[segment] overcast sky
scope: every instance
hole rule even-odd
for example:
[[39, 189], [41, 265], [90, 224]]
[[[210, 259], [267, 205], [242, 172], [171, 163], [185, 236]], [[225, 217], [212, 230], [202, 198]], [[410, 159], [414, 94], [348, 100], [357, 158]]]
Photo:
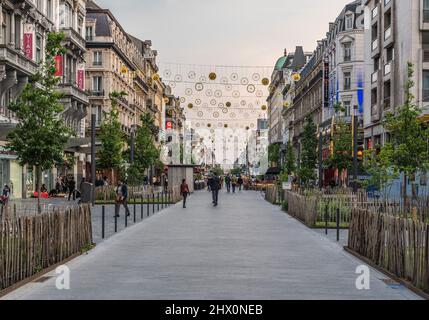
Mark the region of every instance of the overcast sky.
[[313, 51], [316, 45], [316, 41], [326, 34], [329, 22], [336, 18], [348, 0], [179, 0], [95, 0], [100, 6], [110, 9], [122, 25], [127, 31], [144, 40], [152, 40], [154, 48], [159, 51], [159, 61], [199, 64], [270, 66], [282, 55], [285, 47], [291, 52], [297, 45], [302, 45], [306, 51]]

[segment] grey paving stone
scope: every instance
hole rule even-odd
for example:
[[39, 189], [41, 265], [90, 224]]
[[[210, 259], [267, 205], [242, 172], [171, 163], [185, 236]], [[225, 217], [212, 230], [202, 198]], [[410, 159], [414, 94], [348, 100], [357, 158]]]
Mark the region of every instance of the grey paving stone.
[[372, 269], [371, 276], [371, 289], [367, 291], [356, 290], [356, 269], [362, 262], [346, 253], [340, 245], [316, 231], [311, 230], [263, 200], [259, 192], [242, 192], [234, 195], [221, 193], [219, 207], [215, 208], [211, 205], [211, 195], [204, 191], [195, 194], [189, 198], [188, 209], [182, 209], [180, 204], [169, 208], [100, 243], [93, 251], [67, 264], [71, 271], [71, 290], [58, 291], [55, 287], [55, 277], [42, 284], [32, 283], [10, 294], [6, 299], [158, 299], [263, 299], [336, 299], [419, 299], [406, 288], [392, 289], [380, 280], [386, 277]]

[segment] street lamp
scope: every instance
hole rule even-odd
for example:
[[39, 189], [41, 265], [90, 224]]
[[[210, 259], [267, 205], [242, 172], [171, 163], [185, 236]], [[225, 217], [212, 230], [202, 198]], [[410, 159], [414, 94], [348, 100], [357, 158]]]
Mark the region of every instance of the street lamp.
[[358, 190], [358, 138], [358, 106], [356, 105], [354, 106], [353, 127], [353, 174], [354, 178], [353, 187], [353, 191], [356, 193]]
[[319, 166], [319, 188], [322, 190], [324, 186], [323, 171], [323, 128], [321, 127], [319, 131], [319, 150], [318, 154], [319, 162], [318, 160]]

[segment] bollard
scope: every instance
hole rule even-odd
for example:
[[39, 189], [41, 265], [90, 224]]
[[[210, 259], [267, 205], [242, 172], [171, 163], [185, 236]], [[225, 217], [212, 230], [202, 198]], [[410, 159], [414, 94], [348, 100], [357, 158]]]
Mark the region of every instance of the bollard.
[[337, 211], [337, 218], [336, 216], [337, 224], [337, 242], [341, 241], [340, 240], [340, 208], [338, 208]]
[[160, 210], [160, 194], [158, 191], [157, 196], [157, 212], [161, 211]]
[[141, 199], [141, 220], [145, 219], [144, 218], [144, 204], [143, 206], [144, 198], [143, 194], [142, 192]]
[[118, 229], [117, 226], [118, 226], [117, 219], [118, 218], [116, 214], [115, 215], [115, 232], [116, 234]]
[[103, 204], [102, 209], [102, 239], [105, 239], [105, 207]]
[[152, 201], [153, 207], [152, 214], [155, 214], [155, 195], [156, 194], [152, 193]]
[[328, 235], [328, 221], [329, 217], [328, 219], [329, 211], [329, 200], [327, 200], [327, 203], [325, 207], [325, 234]]
[[147, 217], [151, 216], [150, 215], [150, 197], [148, 193], [147, 198]]
[[128, 226], [128, 215], [126, 211], [125, 213], [125, 228], [129, 227]]
[[134, 221], [134, 225], [136, 222], [136, 198], [134, 197], [133, 211], [134, 217], [133, 215]]

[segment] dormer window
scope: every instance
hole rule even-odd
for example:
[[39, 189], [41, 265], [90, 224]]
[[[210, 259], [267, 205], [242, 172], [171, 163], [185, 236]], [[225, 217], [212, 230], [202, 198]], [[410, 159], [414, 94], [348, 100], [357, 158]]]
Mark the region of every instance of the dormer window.
[[345, 18], [345, 28], [346, 30], [350, 30], [353, 29], [353, 24], [354, 20], [353, 18], [353, 14], [347, 14]]

